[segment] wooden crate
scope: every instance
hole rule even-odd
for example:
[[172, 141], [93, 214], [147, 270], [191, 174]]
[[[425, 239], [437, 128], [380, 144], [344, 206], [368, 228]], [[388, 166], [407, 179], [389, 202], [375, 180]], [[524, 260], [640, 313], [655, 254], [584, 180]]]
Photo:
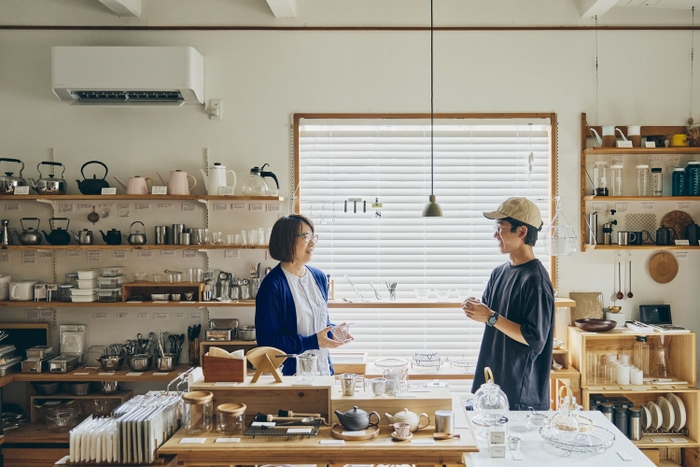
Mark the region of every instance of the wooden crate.
[[203, 355], [203, 373], [205, 382], [244, 382], [247, 375], [247, 359], [241, 359], [214, 357], [207, 355]]
[[[204, 287], [204, 283], [194, 282], [132, 282], [122, 284], [122, 301], [127, 301], [130, 297], [144, 295], [150, 300], [150, 294], [157, 293], [177, 293], [194, 292], [194, 301], [201, 301]], [[184, 301], [184, 296], [181, 300]]]

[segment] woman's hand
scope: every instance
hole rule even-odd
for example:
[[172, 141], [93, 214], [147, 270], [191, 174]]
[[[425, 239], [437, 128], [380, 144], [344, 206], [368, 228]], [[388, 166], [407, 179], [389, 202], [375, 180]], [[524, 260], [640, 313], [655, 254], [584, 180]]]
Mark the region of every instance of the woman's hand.
[[462, 307], [467, 317], [475, 321], [479, 322], [486, 323], [493, 313], [493, 312], [489, 307], [482, 303], [477, 298], [470, 297], [463, 302]]
[[345, 344], [335, 340], [328, 337], [328, 333], [332, 330], [332, 326], [328, 326], [316, 334], [319, 348], [336, 348]]

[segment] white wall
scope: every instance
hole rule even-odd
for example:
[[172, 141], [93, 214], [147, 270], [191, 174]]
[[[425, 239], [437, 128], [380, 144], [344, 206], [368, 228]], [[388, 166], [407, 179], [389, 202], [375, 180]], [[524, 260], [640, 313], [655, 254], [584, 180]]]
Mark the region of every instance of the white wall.
[[[268, 162], [281, 181], [281, 196], [292, 195], [290, 120], [295, 112], [429, 112], [429, 43], [426, 31], [101, 31], [0, 29], [0, 156], [20, 158], [28, 165], [24, 175], [35, 176], [34, 165], [50, 156], [49, 148], [56, 148], [56, 159], [68, 165], [67, 180], [76, 180], [81, 163], [95, 158], [107, 162], [112, 176], [147, 175], [179, 168], [193, 173], [204, 166], [203, 147], [243, 179], [250, 167]], [[581, 112], [587, 112], [591, 124], [683, 125], [690, 114], [690, 31], [455, 31], [435, 33], [435, 112], [556, 112], [558, 116], [558, 187], [567, 219], [579, 229], [579, 121]], [[206, 97], [224, 100], [224, 121], [211, 122], [201, 107], [163, 108], [89, 108], [65, 105], [50, 90], [50, 47], [56, 45], [191, 45], [204, 54]], [[298, 1], [298, 18], [279, 20], [271, 16], [264, 1], [203, 1], [145, 0], [142, 19], [118, 19], [96, 1], [44, 1], [4, 0], [0, 6], [0, 21], [7, 25], [77, 25], [250, 24], [268, 26], [306, 25], [315, 26], [359, 25], [424, 26], [428, 23], [426, 1]], [[436, 25], [554, 25], [591, 26], [592, 20], [578, 18], [577, 3], [556, 0], [479, 2], [436, 1]], [[622, 302], [631, 317], [640, 303], [670, 302], [677, 323], [698, 330], [700, 322], [694, 306], [700, 299], [697, 281], [700, 253], [693, 251], [681, 263], [677, 278], [665, 286], [651, 280], [646, 264], [656, 251], [633, 252], [634, 298]], [[564, 297], [571, 291], [602, 291], [611, 305], [615, 252], [588, 252], [559, 258], [558, 291]], [[601, 25], [688, 25], [691, 17], [688, 11], [616, 8], [600, 20]], [[0, 272], [28, 276], [14, 252], [11, 263], [0, 263]], [[108, 332], [130, 336], [137, 325], [113, 320]], [[58, 309], [59, 322], [80, 320], [85, 311]], [[694, 118], [700, 113], [700, 72], [695, 65]], [[599, 81], [596, 87], [595, 67], [596, 35], [600, 60]], [[22, 215], [44, 214], [46, 208], [23, 208]], [[142, 267], [134, 256], [126, 262], [135, 269]], [[236, 267], [244, 269], [256, 259], [252, 256]], [[700, 205], [690, 212], [700, 220]], [[695, 34], [695, 49], [700, 45], [700, 34]], [[74, 181], [70, 192], [78, 193]]]

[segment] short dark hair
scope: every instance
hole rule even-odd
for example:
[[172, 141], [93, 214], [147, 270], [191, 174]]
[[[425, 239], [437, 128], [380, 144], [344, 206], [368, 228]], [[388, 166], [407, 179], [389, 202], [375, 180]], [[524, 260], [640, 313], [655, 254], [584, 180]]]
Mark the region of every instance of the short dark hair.
[[278, 219], [275, 223], [270, 234], [269, 247], [269, 251], [272, 258], [282, 262], [292, 262], [294, 258], [295, 245], [298, 238], [298, 234], [302, 233], [303, 224], [308, 225], [311, 229], [313, 235], [314, 231], [314, 224], [310, 219], [301, 214], [291, 214]]
[[527, 227], [527, 233], [524, 239], [524, 244], [534, 247], [536, 244], [539, 229], [537, 229], [533, 226], [524, 223], [509, 217], [500, 220], [503, 221], [507, 221], [512, 225], [510, 230], [512, 233], [516, 231], [518, 227], [523, 226]]

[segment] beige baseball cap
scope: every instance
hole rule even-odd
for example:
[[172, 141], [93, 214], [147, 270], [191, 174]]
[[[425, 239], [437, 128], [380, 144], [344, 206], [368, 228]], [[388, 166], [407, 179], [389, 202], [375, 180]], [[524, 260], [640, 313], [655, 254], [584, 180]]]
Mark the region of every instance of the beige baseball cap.
[[531, 201], [523, 197], [512, 197], [503, 202], [496, 211], [482, 213], [486, 218], [494, 220], [507, 218], [511, 218], [532, 226], [539, 230], [543, 224], [539, 208]]

